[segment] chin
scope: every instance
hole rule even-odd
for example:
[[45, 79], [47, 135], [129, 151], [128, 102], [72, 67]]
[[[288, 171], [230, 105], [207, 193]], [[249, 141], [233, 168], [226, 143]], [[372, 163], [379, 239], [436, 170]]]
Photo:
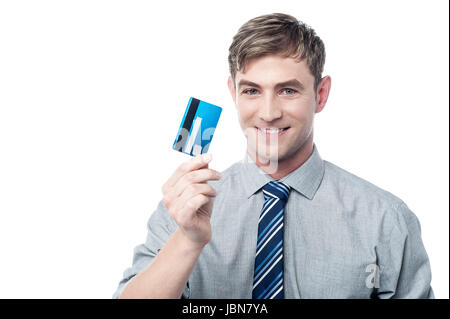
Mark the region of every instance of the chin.
[[256, 152], [253, 148], [253, 150], [257, 157], [259, 161], [264, 162], [269, 162], [267, 161], [274, 162], [279, 162], [285, 159], [287, 155], [288, 155], [286, 151], [282, 151], [274, 149], [273, 150], [271, 149], [267, 152]]

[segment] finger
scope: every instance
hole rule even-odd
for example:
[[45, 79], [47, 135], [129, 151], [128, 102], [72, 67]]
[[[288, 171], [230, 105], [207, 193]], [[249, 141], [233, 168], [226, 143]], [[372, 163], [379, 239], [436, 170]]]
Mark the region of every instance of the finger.
[[194, 219], [196, 214], [199, 209], [210, 201], [212, 197], [206, 196], [203, 194], [197, 194], [197, 195], [189, 199], [177, 214], [176, 219], [177, 223], [181, 223], [178, 225], [186, 226], [190, 224]]
[[173, 187], [163, 190], [163, 197], [162, 202], [168, 207], [172, 201], [174, 201], [185, 189], [187, 187], [192, 184], [198, 184], [202, 183], [206, 184], [206, 181], [211, 180], [217, 180], [221, 178], [221, 173], [217, 171], [207, 168], [192, 171], [181, 177], [181, 178]]
[[215, 190], [211, 185], [202, 183], [203, 184], [191, 184], [187, 186], [183, 192], [179, 197], [181, 201], [187, 201], [191, 198], [194, 197], [199, 194], [203, 194], [203, 195], [211, 197], [215, 197], [217, 194]]
[[163, 194], [168, 189], [176, 184], [181, 177], [191, 171], [207, 166], [212, 159], [211, 154], [201, 154], [181, 164], [163, 186]]
[[169, 192], [167, 192], [171, 194], [169, 196], [172, 198], [180, 196], [189, 185], [195, 184], [199, 184], [201, 183], [206, 184], [207, 181], [212, 180], [219, 180], [221, 177], [221, 173], [212, 169], [206, 168], [190, 172], [183, 176]]
[[176, 199], [172, 201], [173, 205], [173, 209], [176, 213], [177, 210], [181, 210], [192, 197], [194, 197], [199, 194], [202, 194], [209, 197], [215, 197], [217, 194], [215, 190], [211, 185], [207, 184], [191, 184], [186, 187], [186, 188]]

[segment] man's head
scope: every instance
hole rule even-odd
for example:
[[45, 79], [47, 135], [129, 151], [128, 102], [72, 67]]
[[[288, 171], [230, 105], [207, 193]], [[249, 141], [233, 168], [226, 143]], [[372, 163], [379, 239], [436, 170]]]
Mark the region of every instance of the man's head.
[[228, 60], [231, 77], [234, 83], [237, 71], [245, 72], [246, 65], [253, 59], [267, 55], [271, 55], [276, 54], [281, 56], [294, 58], [298, 61], [305, 60], [311, 73], [315, 77], [314, 88], [317, 89], [323, 71], [325, 60], [325, 48], [321, 39], [316, 35], [314, 30], [290, 15], [279, 13], [275, 13], [257, 17], [250, 20], [241, 26], [234, 38], [229, 50]]
[[[321, 78], [325, 59], [325, 51], [323, 43], [311, 28], [288, 15], [277, 13], [254, 18], [243, 25], [235, 36], [229, 50], [229, 59], [230, 74], [228, 85], [238, 111], [240, 124], [248, 140], [249, 154], [257, 155], [264, 160], [276, 160], [283, 164], [295, 165], [305, 151], [305, 146], [312, 148], [312, 134], [314, 114], [320, 112], [325, 105], [332, 80], [328, 77]], [[271, 128], [288, 129], [280, 133], [263, 133], [257, 128]], [[269, 143], [272, 138], [278, 139], [278, 143]]]

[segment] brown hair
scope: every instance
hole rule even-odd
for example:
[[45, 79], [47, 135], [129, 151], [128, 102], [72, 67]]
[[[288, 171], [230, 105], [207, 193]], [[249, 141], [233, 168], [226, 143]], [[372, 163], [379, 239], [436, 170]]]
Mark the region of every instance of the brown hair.
[[300, 61], [305, 59], [311, 73], [315, 77], [314, 88], [316, 91], [320, 82], [325, 60], [325, 48], [323, 42], [315, 33], [313, 29], [290, 15], [279, 13], [264, 15], [252, 19], [242, 25], [235, 36], [229, 50], [228, 60], [231, 77], [234, 84], [236, 71], [244, 71], [247, 64], [251, 59], [271, 54], [276, 54], [285, 57], [291, 57]]

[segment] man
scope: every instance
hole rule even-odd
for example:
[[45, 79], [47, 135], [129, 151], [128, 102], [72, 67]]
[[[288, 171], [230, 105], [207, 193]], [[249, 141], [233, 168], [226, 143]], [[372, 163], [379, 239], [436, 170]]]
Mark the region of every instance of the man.
[[331, 77], [322, 75], [325, 58], [324, 44], [310, 27], [285, 14], [271, 14], [252, 19], [242, 26], [233, 39], [229, 52], [230, 75], [228, 86], [237, 110], [240, 123], [248, 142], [246, 160], [235, 164], [222, 173], [209, 168], [210, 154], [198, 156], [180, 165], [162, 187], [163, 199], [148, 221], [148, 235], [145, 243], [136, 247], [132, 267], [126, 270], [114, 297], [129, 298], [249, 298], [261, 299], [300, 298], [433, 298], [430, 265], [422, 242], [418, 219], [399, 198], [321, 159], [313, 139], [313, 116], [325, 108], [331, 85]]

